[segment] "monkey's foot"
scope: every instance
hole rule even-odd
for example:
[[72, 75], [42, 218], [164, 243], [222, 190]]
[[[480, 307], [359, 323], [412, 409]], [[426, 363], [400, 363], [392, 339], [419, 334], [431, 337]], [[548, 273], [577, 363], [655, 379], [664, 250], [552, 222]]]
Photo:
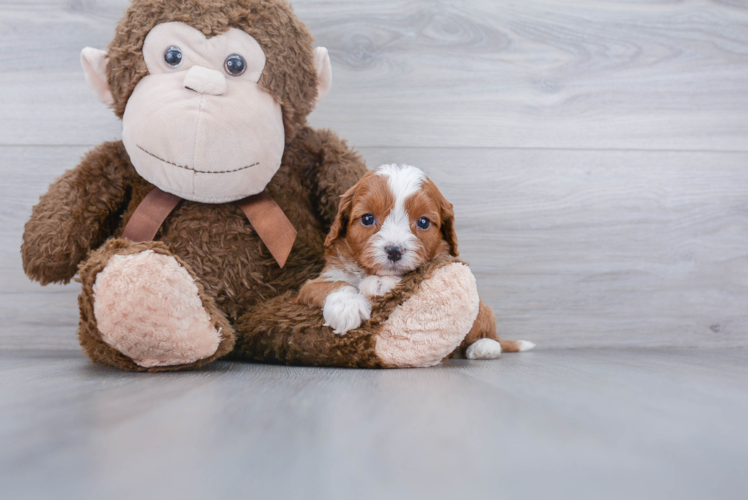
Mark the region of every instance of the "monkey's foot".
[[[172, 369], [189, 366], [215, 358], [220, 348], [223, 354], [229, 351], [233, 342], [233, 337], [225, 319], [211, 300], [207, 302], [194, 277], [176, 258], [159, 248], [109, 255], [102, 269], [96, 274], [88, 297], [85, 282], [81, 298], [81, 309], [88, 298], [92, 302], [96, 331], [85, 331], [84, 314], [81, 323], [81, 342], [92, 360], [129, 369]], [[112, 363], [112, 352], [102, 357], [86, 343], [85, 333], [99, 337], [100, 341], [136, 366], [123, 365], [118, 362]], [[86, 276], [81, 278], [90, 283], [92, 276]], [[135, 244], [124, 242], [132, 251]]]
[[429, 278], [422, 282], [419, 290], [395, 310], [383, 324], [377, 336], [375, 350], [379, 359], [389, 366], [404, 367], [419, 367], [436, 365], [447, 356], [462, 342], [478, 315], [479, 299], [475, 280], [469, 268], [461, 263], [455, 262], [435, 270]]

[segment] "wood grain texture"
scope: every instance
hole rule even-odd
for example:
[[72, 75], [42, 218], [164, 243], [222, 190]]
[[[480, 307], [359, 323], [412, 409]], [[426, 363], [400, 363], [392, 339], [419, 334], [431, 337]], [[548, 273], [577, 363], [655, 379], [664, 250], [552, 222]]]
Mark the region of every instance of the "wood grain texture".
[[[673, 2], [503, 1], [382, 1], [294, 1], [295, 9], [332, 56], [335, 76], [333, 90], [311, 117], [312, 125], [331, 127], [360, 148], [371, 167], [387, 162], [407, 162], [426, 169], [456, 206], [462, 256], [472, 263], [484, 299], [496, 309], [504, 337], [534, 339], [544, 348], [650, 345], [741, 346], [748, 344], [748, 249], [746, 168], [748, 136], [748, 8], [744, 2]], [[42, 287], [28, 281], [21, 271], [19, 250], [23, 225], [40, 193], [91, 146], [120, 136], [120, 122], [88, 93], [78, 62], [82, 46], [105, 47], [127, 3], [123, 0], [5, 0], [0, 6], [0, 172], [0, 295], [0, 349], [37, 348], [78, 349], [75, 337], [77, 285]]]
[[483, 299], [495, 309], [503, 337], [538, 341], [542, 347], [571, 347], [621, 345], [748, 345], [748, 185], [745, 181], [748, 153], [687, 153], [683, 152], [414, 149], [367, 148], [362, 151], [370, 167], [393, 162], [414, 164], [426, 171], [455, 206], [461, 257], [471, 263]]
[[[362, 153], [370, 167], [393, 162], [415, 164], [427, 172], [455, 206], [461, 257], [470, 262], [484, 300], [495, 309], [503, 337], [537, 341], [543, 349], [615, 346], [747, 346], [748, 338], [748, 183], [744, 182], [748, 153], [725, 153], [471, 149], [363, 148]], [[13, 319], [3, 325], [0, 348], [40, 347], [78, 348], [75, 338], [78, 284], [41, 288], [23, 276], [19, 252], [23, 226], [32, 206], [49, 183], [86, 152], [84, 147], [0, 147], [0, 168], [10, 181], [0, 187], [1, 291], [6, 298], [0, 305], [0, 317]]]
[[481, 362], [453, 360], [433, 369], [392, 371], [296, 368], [221, 362], [202, 371], [171, 374], [133, 374], [91, 365], [81, 353], [0, 353], [0, 484], [4, 498], [79, 500], [140, 498], [367, 499], [492, 499], [496, 498], [606, 500], [640, 499], [742, 499], [748, 486], [745, 464], [748, 459], [748, 349], [678, 350], [629, 350], [533, 351]]
[[483, 299], [495, 309], [503, 337], [537, 341], [538, 350], [486, 362], [450, 360], [430, 370], [375, 371], [298, 368], [219, 362], [197, 373], [129, 374], [92, 365], [79, 350], [76, 337], [78, 285], [40, 287], [23, 276], [19, 251], [24, 222], [46, 187], [96, 144], [120, 137], [121, 124], [86, 88], [78, 60], [83, 46], [106, 47], [126, 0], [0, 0], [0, 362], [0, 497], [5, 498], [347, 498], [742, 499], [746, 492], [748, 363], [748, 4], [742, 0], [566, 0], [407, 0], [299, 0], [292, 4], [333, 59], [334, 86], [311, 119], [312, 125], [330, 127], [359, 147], [370, 167], [397, 161], [422, 167], [455, 205], [462, 258], [471, 262]]
[[[332, 91], [311, 118], [315, 125], [332, 127], [360, 146], [430, 146], [746, 150], [748, 102], [748, 3], [736, 1], [584, 1], [558, 2], [554, 0], [498, 1], [301, 1], [292, 2], [321, 45], [329, 47], [335, 76]], [[0, 144], [95, 144], [120, 133], [114, 116], [87, 93], [78, 62], [79, 51], [86, 45], [105, 47], [127, 2], [123, 0], [28, 0], [3, 2], [0, 23]]]

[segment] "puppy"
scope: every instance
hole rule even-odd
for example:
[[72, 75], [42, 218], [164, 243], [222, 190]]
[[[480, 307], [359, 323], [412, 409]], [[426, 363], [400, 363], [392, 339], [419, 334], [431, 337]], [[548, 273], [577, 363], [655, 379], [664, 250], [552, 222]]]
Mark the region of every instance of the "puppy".
[[[325, 242], [326, 252], [326, 265], [320, 277], [308, 281], [301, 289], [296, 302], [322, 308], [326, 326], [330, 326], [336, 334], [343, 335], [370, 318], [371, 308], [370, 298], [386, 294], [401, 281], [402, 276], [439, 256], [458, 256], [453, 207], [421, 170], [411, 166], [394, 164], [382, 166], [368, 173], [342, 196], [337, 215]], [[490, 308], [481, 302], [477, 319], [458, 351], [469, 359], [495, 359], [503, 352], [516, 352], [531, 349], [535, 345], [527, 341], [502, 341], [497, 337], [495, 316]]]

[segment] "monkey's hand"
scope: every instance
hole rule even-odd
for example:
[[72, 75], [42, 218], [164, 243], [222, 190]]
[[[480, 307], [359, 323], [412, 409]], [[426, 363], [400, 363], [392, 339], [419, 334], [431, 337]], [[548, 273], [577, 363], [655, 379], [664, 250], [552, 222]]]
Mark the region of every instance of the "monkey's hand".
[[90, 250], [99, 246], [112, 234], [107, 220], [120, 210], [125, 200], [126, 186], [125, 176], [129, 165], [129, 159], [121, 142], [110, 142], [103, 144], [86, 154], [79, 166], [66, 172], [51, 185], [47, 193], [41, 197], [40, 202], [33, 208], [31, 217], [25, 226], [21, 250], [24, 270], [27, 275], [44, 285], [53, 282], [67, 283], [75, 275], [78, 265], [87, 255]]

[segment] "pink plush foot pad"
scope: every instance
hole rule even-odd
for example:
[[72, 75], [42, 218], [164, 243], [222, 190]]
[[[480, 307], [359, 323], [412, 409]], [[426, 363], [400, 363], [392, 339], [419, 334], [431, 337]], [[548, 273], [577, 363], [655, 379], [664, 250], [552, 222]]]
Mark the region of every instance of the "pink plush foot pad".
[[196, 286], [190, 274], [172, 257], [148, 250], [137, 254], [125, 255], [114, 255], [103, 270], [97, 275], [94, 287], [94, 314], [104, 342], [132, 359], [142, 367], [171, 366], [191, 363], [208, 357], [215, 353], [220, 343], [220, 332], [216, 330], [210, 317], [204, 308]]
[[406, 301], [387, 319], [377, 340], [376, 352], [380, 359], [388, 364], [400, 367], [420, 367], [436, 365], [458, 347], [470, 330], [478, 314], [479, 308], [479, 298], [475, 279], [468, 267], [460, 263], [453, 263], [438, 269], [430, 279], [424, 282], [418, 294]]

